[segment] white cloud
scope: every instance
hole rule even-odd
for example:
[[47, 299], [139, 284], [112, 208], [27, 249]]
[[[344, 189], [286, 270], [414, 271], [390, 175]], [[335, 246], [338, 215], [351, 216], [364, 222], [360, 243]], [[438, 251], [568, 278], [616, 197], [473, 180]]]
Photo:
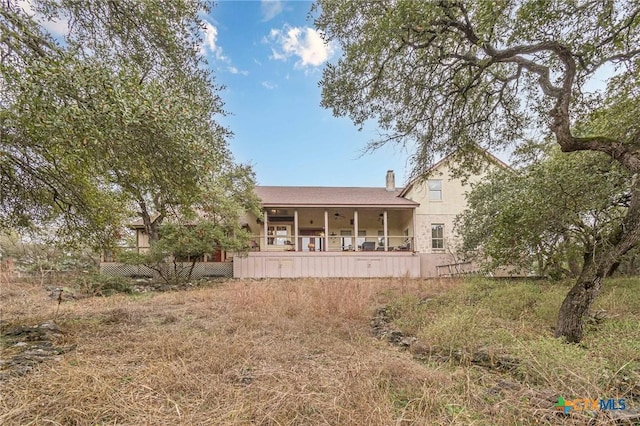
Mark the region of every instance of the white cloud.
[[281, 0], [261, 0], [262, 20], [265, 22], [270, 20], [282, 12], [283, 8]]
[[277, 88], [277, 85], [268, 81], [264, 81], [260, 84], [264, 87], [270, 90]]
[[229, 66], [227, 69], [230, 73], [235, 74], [240, 74], [246, 76], [250, 73], [249, 72], [245, 70], [239, 70], [237, 67], [233, 66]]
[[223, 49], [218, 43], [217, 36], [218, 38], [218, 31], [217, 27], [204, 19], [203, 40], [200, 49], [200, 54], [205, 55], [212, 54], [219, 63], [221, 70], [224, 69], [232, 74], [238, 74], [246, 76], [249, 74], [249, 71], [240, 69], [233, 65], [231, 59], [223, 53]]
[[331, 57], [335, 50], [332, 44], [327, 44], [323, 41], [320, 33], [313, 28], [305, 27], [291, 27], [285, 26], [283, 30], [275, 29], [271, 30], [267, 40], [274, 42], [279, 49], [272, 48], [272, 53], [271, 58], [278, 60], [285, 60], [292, 56], [300, 59], [296, 62], [296, 67], [303, 68], [309, 66], [317, 67], [326, 61]]
[[224, 61], [228, 61], [228, 59], [223, 53], [221, 47], [217, 45], [217, 39], [218, 31], [216, 27], [205, 19], [204, 23], [203, 34], [203, 41], [201, 47], [201, 53], [204, 55], [208, 53], [213, 53], [218, 60]]

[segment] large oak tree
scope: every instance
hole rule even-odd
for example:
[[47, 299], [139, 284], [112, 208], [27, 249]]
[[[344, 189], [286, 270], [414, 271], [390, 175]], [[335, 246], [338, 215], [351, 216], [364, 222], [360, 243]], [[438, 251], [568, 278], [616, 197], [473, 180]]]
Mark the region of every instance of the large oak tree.
[[[25, 1], [3, 0], [0, 10], [0, 139], [0, 228], [40, 228], [53, 225], [60, 239], [90, 241], [97, 246], [113, 241], [126, 219], [140, 215], [152, 242], [157, 240], [159, 227], [166, 218], [191, 218], [196, 210], [215, 223], [234, 224], [241, 210], [256, 206], [252, 195], [253, 177], [250, 168], [235, 163], [228, 148], [229, 131], [215, 121], [224, 111], [219, 92], [200, 50], [202, 23], [199, 16], [208, 10], [208, 4], [195, 0], [156, 1], [100, 0], [42, 0], [29, 2], [33, 10], [24, 10]], [[55, 19], [69, 23], [65, 35], [51, 35], [41, 23]]]
[[[473, 153], [476, 143], [491, 149], [520, 141], [535, 132], [552, 134], [563, 152], [597, 150], [619, 162], [634, 178], [629, 187], [629, 206], [620, 226], [598, 237], [589, 253], [585, 253], [583, 268], [577, 281], [562, 304], [555, 333], [573, 342], [581, 340], [583, 319], [600, 291], [604, 276], [619, 259], [640, 242], [640, 120], [640, 6], [635, 0], [558, 2], [534, 0], [514, 1], [441, 1], [386, 0], [347, 2], [339, 0], [318, 0], [316, 24], [328, 41], [338, 43], [343, 55], [339, 61], [326, 67], [321, 83], [323, 91], [322, 104], [339, 116], [349, 116], [358, 126], [374, 118], [387, 133], [386, 137], [369, 145], [372, 149], [389, 142], [406, 144], [415, 150], [412, 160], [415, 175], [419, 176], [428, 168], [434, 156], [455, 151]], [[598, 92], [593, 82], [604, 79], [607, 86]], [[577, 119], [588, 122], [590, 126], [576, 126]]]

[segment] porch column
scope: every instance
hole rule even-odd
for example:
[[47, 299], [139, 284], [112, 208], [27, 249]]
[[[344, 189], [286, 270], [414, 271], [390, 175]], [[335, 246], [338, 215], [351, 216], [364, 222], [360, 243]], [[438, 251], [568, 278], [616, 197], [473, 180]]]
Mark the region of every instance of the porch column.
[[386, 208], [383, 212], [383, 219], [384, 239], [384, 251], [388, 251], [388, 216]]
[[323, 247], [323, 251], [328, 251], [328, 243], [329, 225], [329, 221], [328, 210], [324, 210], [324, 234], [323, 241], [324, 239]]
[[266, 208], [264, 211], [264, 230], [263, 228], [264, 237], [263, 246], [265, 251], [267, 250], [268, 244], [268, 235], [267, 237], [268, 229], [268, 214]]
[[357, 245], [358, 237], [358, 212], [356, 208], [354, 211], [354, 235], [355, 233], [354, 240], [354, 251], [358, 251], [358, 243]]
[[294, 250], [297, 252], [299, 250], [298, 243], [298, 209], [294, 210]]
[[416, 208], [413, 208], [412, 229], [412, 233], [411, 248], [413, 252], [419, 251], [417, 249], [416, 228], [416, 223], [417, 217]]

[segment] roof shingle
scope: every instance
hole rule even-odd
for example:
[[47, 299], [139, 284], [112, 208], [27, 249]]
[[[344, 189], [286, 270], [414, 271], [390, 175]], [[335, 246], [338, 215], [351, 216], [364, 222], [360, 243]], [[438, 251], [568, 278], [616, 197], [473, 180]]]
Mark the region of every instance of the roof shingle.
[[294, 206], [298, 207], [313, 206], [324, 206], [328, 207], [347, 206], [354, 207], [358, 206], [367, 207], [417, 207], [419, 203], [398, 196], [402, 190], [388, 191], [384, 188], [358, 187], [323, 187], [269, 186], [255, 186], [255, 192], [262, 200], [263, 207]]

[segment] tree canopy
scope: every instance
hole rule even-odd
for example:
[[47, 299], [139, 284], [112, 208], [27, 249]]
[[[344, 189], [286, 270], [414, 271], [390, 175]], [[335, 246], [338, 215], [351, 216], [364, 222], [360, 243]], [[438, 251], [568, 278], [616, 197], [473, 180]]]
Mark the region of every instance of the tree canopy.
[[[626, 145], [638, 144], [637, 103], [639, 86], [640, 10], [635, 1], [548, 2], [544, 1], [450, 1], [416, 2], [411, 0], [347, 2], [336, 0], [318, 0], [316, 25], [324, 32], [326, 40], [339, 43], [343, 55], [337, 63], [327, 65], [321, 83], [323, 91], [322, 104], [340, 116], [349, 116], [358, 126], [374, 118], [387, 133], [387, 138], [372, 142], [372, 149], [390, 141], [416, 145], [413, 165], [416, 173], [424, 172], [435, 155], [449, 153], [472, 144], [481, 144], [487, 148], [497, 148], [519, 140], [531, 130], [554, 131], [564, 151], [599, 150], [610, 154], [634, 171], [640, 170], [635, 151], [611, 143], [614, 139]], [[611, 104], [626, 112], [618, 117], [620, 134], [609, 126], [587, 129], [574, 133], [572, 126], [576, 119]], [[609, 81], [606, 97], [588, 94], [589, 84], [603, 76]], [[620, 99], [626, 99], [626, 108], [620, 105]]]
[[456, 229], [462, 240], [461, 252], [471, 254], [482, 253], [478, 260], [490, 271], [498, 267], [517, 268], [522, 272], [532, 272], [540, 276], [548, 276], [554, 278], [579, 277], [585, 254], [608, 249], [602, 236], [619, 227], [628, 207], [629, 197], [628, 188], [632, 177], [618, 163], [602, 153], [578, 152], [568, 156], [560, 152], [556, 147], [544, 145], [542, 159], [517, 169], [498, 169], [483, 181], [474, 186], [468, 197], [468, 207], [457, 219]]
[[[58, 231], [58, 238], [90, 241], [96, 245], [115, 240], [125, 220], [140, 214], [152, 239], [157, 239], [157, 230], [167, 216], [190, 216], [215, 202], [206, 195], [225, 193], [226, 198], [214, 198], [230, 213], [255, 206], [255, 197], [249, 196], [254, 181], [250, 168], [235, 163], [226, 143], [231, 133], [217, 123], [216, 117], [224, 113], [220, 92], [199, 51], [201, 22], [198, 16], [209, 7], [200, 1], [149, 2], [44, 0], [35, 3], [36, 16], [23, 10], [17, 2], [8, 0], [0, 11], [0, 84], [3, 88], [0, 103], [0, 162], [2, 193], [0, 200], [0, 227], [5, 228], [35, 228], [53, 223]], [[39, 24], [39, 20], [65, 19], [70, 29], [65, 36], [56, 38]]]
[[[598, 151], [614, 159], [632, 176], [640, 174], [640, 125], [637, 119], [640, 108], [640, 4], [632, 0], [561, 2], [530, 0], [431, 1], [387, 0], [348, 2], [337, 0], [318, 0], [316, 24], [328, 42], [338, 43], [342, 54], [338, 62], [325, 67], [322, 80], [322, 105], [333, 110], [335, 115], [350, 117], [358, 126], [373, 118], [386, 133], [386, 137], [370, 144], [371, 150], [390, 142], [405, 144], [413, 149], [412, 161], [414, 177], [421, 176], [430, 167], [435, 155], [455, 152], [473, 153], [475, 144], [491, 149], [518, 143], [526, 137], [552, 135], [563, 152]], [[603, 240], [595, 245], [609, 248], [586, 257], [580, 276], [562, 305], [555, 334], [577, 342], [582, 338], [582, 321], [600, 290], [603, 278], [615, 263], [640, 242], [640, 179], [631, 179], [629, 189], [629, 205], [619, 227], [599, 236]]]

